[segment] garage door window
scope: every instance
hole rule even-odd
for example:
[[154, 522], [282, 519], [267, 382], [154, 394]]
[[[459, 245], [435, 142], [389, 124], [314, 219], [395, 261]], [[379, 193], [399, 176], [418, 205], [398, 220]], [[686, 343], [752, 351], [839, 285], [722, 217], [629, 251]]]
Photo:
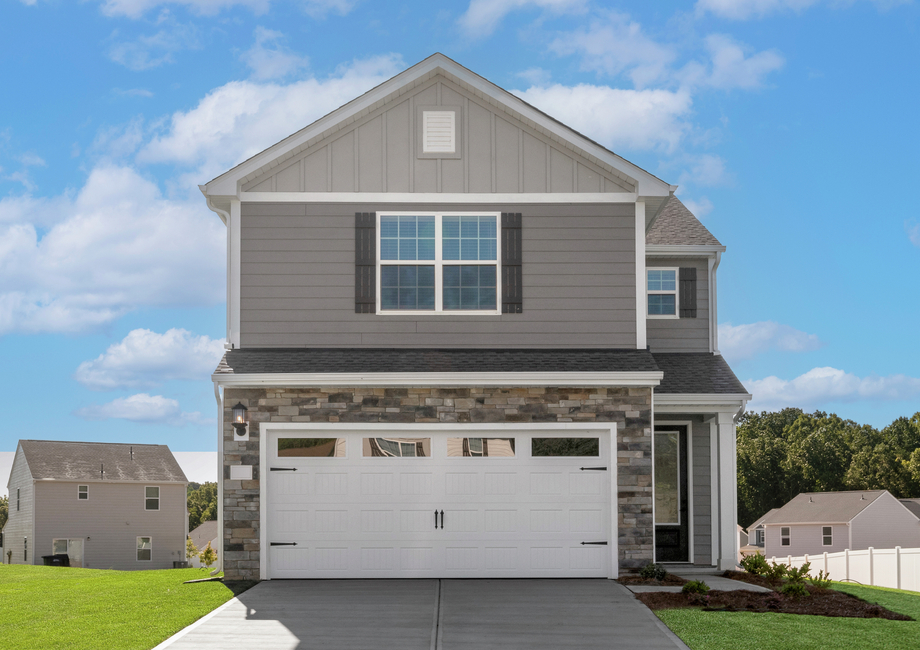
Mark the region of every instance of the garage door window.
[[532, 457], [555, 457], [572, 456], [599, 457], [599, 438], [583, 438], [556, 437], [552, 438], [532, 438]]
[[277, 453], [278, 457], [346, 457], [346, 442], [344, 438], [295, 437], [297, 438], [278, 438]]
[[449, 457], [515, 457], [515, 440], [507, 438], [448, 438], [447, 449]]
[[363, 439], [363, 457], [430, 457], [430, 438], [390, 438], [377, 437]]

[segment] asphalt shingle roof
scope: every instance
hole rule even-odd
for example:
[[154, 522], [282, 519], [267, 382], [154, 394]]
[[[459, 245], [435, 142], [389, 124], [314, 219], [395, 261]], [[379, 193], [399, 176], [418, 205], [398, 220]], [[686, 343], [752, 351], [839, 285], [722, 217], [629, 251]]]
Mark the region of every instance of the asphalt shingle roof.
[[646, 245], [722, 245], [676, 196], [671, 196], [658, 216], [646, 236]]
[[912, 498], [906, 498], [898, 500], [913, 514], [920, 519], [920, 499]]
[[218, 521], [204, 521], [200, 525], [188, 534], [199, 551], [203, 551], [207, 544], [218, 537]]
[[799, 494], [782, 507], [768, 514], [762, 522], [766, 525], [806, 523], [847, 523], [868, 506], [888, 491], [884, 490], [866, 490], [864, 491], [852, 491], [809, 493]]
[[664, 372], [664, 377], [659, 387], [655, 389], [655, 393], [676, 394], [747, 394], [748, 392], [735, 375], [722, 356], [709, 353], [653, 353], [657, 366]]
[[19, 440], [33, 479], [82, 480], [105, 480], [163, 482], [188, 482], [183, 472], [167, 445], [73, 442], [33, 440]]

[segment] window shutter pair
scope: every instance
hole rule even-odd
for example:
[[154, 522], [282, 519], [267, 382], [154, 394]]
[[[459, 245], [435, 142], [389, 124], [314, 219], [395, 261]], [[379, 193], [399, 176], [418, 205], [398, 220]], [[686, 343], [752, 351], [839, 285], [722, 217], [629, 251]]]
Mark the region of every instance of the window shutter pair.
[[679, 268], [679, 318], [697, 318], [697, 268]]
[[[355, 313], [376, 313], [376, 213], [355, 213]], [[502, 313], [522, 313], [522, 213], [501, 213], [501, 239]]]

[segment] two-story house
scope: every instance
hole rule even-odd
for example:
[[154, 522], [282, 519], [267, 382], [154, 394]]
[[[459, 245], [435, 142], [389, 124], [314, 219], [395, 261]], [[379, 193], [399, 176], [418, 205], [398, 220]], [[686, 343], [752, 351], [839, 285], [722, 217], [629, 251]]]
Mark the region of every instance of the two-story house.
[[200, 187], [228, 232], [228, 351], [213, 376], [222, 420], [219, 430], [222, 564], [228, 578], [405, 577], [613, 577], [656, 560], [727, 568], [736, 564], [735, 419], [750, 397], [717, 351], [716, 276], [723, 247], [674, 195], [675, 188], [439, 53], [434, 55]]
[[9, 479], [9, 518], [4, 528], [4, 552], [11, 552], [10, 560], [14, 564], [42, 565], [44, 556], [67, 554], [72, 567], [129, 570], [172, 568], [174, 562], [185, 562], [185, 542], [188, 530], [187, 501], [187, 479], [167, 446], [163, 445], [69, 442], [37, 440], [19, 440]]

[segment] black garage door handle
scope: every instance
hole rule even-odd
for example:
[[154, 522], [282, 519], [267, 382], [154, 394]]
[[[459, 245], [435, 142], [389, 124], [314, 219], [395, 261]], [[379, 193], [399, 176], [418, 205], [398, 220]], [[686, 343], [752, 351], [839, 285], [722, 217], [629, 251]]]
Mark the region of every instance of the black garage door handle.
[[270, 546], [295, 546], [298, 544], [295, 542], [270, 542]]

